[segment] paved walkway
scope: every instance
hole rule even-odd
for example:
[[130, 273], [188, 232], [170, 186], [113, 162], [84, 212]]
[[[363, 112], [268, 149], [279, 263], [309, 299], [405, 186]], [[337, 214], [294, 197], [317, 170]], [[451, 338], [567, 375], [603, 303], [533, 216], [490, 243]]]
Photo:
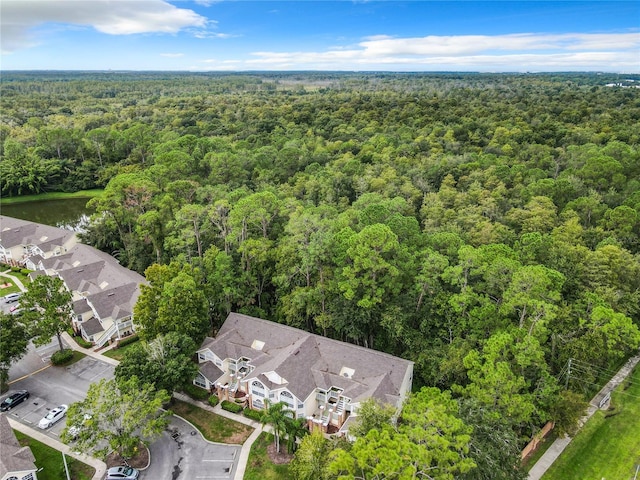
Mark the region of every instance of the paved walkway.
[[7, 416], [11, 428], [19, 431], [57, 450], [62, 452], [67, 456], [71, 457], [91, 466], [96, 470], [92, 480], [100, 480], [106, 475], [106, 464], [98, 459], [85, 455], [73, 452], [69, 446], [58, 441]]
[[10, 274], [11, 270], [9, 269], [3, 272], [0, 272], [0, 276], [8, 278], [12, 280], [21, 291], [26, 291], [26, 289], [21, 281], [16, 277]]
[[[581, 428], [599, 408], [599, 402], [603, 399], [607, 392], [614, 390], [631, 372], [640, 361], [640, 355], [636, 355], [627, 361], [627, 362], [601, 390], [591, 401], [588, 407], [586, 415], [578, 422]], [[540, 480], [553, 463], [561, 454], [571, 441], [573, 437], [565, 436], [565, 437], [556, 439], [543, 455], [532, 468], [529, 472], [529, 480]]]

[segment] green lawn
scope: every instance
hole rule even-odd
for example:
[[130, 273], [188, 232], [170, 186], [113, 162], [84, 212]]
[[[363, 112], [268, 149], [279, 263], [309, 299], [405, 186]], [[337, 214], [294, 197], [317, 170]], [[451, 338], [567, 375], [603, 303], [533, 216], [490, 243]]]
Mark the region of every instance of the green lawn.
[[71, 193], [61, 192], [55, 192], [43, 193], [35, 195], [28, 195], [12, 197], [2, 197], [1, 202], [3, 204], [11, 204], [28, 202], [33, 201], [52, 200], [74, 198], [91, 198], [102, 195], [104, 191], [101, 189], [95, 189], [93, 190], [85, 190]]
[[122, 361], [126, 352], [130, 349], [134, 347], [138, 342], [133, 342], [120, 347], [111, 349], [104, 352], [102, 354], [118, 361]]
[[270, 459], [267, 453], [267, 447], [275, 441], [273, 435], [266, 432], [262, 432], [252, 446], [249, 456], [246, 471], [245, 470], [244, 480], [283, 480], [292, 478], [288, 464], [275, 465]]
[[590, 419], [543, 477], [544, 480], [573, 480], [594, 479], [619, 480], [633, 479], [637, 466], [640, 462], [640, 368], [636, 368], [625, 384], [618, 388], [612, 395], [612, 408], [608, 411], [599, 411]]
[[245, 424], [234, 421], [198, 407], [191, 404], [174, 399], [174, 403], [169, 408], [177, 415], [185, 419], [197, 427], [206, 439], [214, 442], [234, 444], [242, 444], [251, 435], [253, 428]]
[[[66, 478], [65, 473], [64, 465], [61, 452], [17, 431], [14, 431], [17, 439], [22, 446], [29, 446], [34, 455], [36, 466], [42, 470], [37, 473], [38, 480], [58, 480]], [[72, 480], [90, 480], [93, 476], [95, 472], [94, 468], [75, 459], [69, 456], [66, 456], [67, 465], [69, 469], [70, 476]]]
[[[12, 279], [2, 276], [0, 279], [0, 284], [5, 285], [10, 285], [0, 289], [0, 296], [4, 296], [10, 293], [21, 292], [20, 288], [14, 283]], [[21, 272], [7, 271], [11, 268], [9, 266], [2, 264], [0, 267], [0, 271], [5, 272], [15, 277], [20, 281], [26, 286], [30, 284], [31, 282], [26, 275]]]

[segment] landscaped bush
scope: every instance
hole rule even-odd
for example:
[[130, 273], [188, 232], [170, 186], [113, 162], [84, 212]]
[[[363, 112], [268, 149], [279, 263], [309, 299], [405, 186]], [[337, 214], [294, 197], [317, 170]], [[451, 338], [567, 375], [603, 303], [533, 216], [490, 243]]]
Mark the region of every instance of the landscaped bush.
[[219, 402], [219, 398], [216, 396], [218, 395], [212, 394], [214, 395], [210, 395], [208, 399], [208, 403], [213, 407], [215, 407]]
[[21, 269], [20, 272], [25, 275], [29, 275], [32, 271], [28, 269]]
[[263, 412], [255, 410], [249, 409], [251, 408], [246, 408], [243, 413], [244, 416], [253, 420], [260, 422], [263, 414]]
[[130, 344], [139, 340], [139, 338], [137, 334], [133, 334], [133, 335], [123, 338], [118, 341], [118, 346], [117, 348], [123, 347], [126, 345]]
[[204, 389], [192, 384], [189, 384], [184, 387], [183, 392], [195, 400], [205, 401], [209, 399], [209, 394], [208, 390]]
[[243, 410], [243, 406], [229, 401], [226, 400], [222, 401], [221, 406], [224, 410], [234, 413], [239, 413]]
[[72, 349], [65, 349], [61, 351], [56, 351], [51, 357], [51, 361], [53, 365], [61, 365], [66, 363], [70, 361], [73, 357], [74, 353]]

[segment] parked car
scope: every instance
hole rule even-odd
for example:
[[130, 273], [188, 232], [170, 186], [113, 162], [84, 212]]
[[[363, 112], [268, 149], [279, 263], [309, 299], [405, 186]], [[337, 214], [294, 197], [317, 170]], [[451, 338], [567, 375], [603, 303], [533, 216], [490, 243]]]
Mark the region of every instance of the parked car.
[[0, 411], [6, 411], [10, 410], [27, 399], [31, 396], [27, 390], [21, 390], [12, 394], [3, 400], [0, 404]]
[[20, 293], [12, 293], [2, 297], [4, 298], [4, 302], [8, 304], [11, 303], [17, 302], [20, 298], [23, 295]]
[[50, 410], [40, 421], [38, 425], [40, 429], [46, 429], [48, 428], [60, 420], [65, 416], [68, 409], [68, 405], [61, 405]]
[[133, 467], [127, 466], [120, 466], [116, 467], [108, 468], [106, 479], [104, 480], [136, 480], [139, 476], [139, 471]]
[[12, 305], [9, 310], [10, 313], [14, 313], [19, 310], [20, 310], [20, 303], [15, 303], [15, 305]]

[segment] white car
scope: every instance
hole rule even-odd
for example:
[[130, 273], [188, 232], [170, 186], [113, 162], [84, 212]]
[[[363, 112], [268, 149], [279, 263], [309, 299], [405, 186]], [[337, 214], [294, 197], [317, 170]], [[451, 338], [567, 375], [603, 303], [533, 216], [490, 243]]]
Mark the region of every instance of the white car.
[[40, 421], [38, 425], [40, 429], [46, 429], [48, 428], [60, 420], [65, 416], [68, 409], [68, 405], [61, 405], [50, 410]]

